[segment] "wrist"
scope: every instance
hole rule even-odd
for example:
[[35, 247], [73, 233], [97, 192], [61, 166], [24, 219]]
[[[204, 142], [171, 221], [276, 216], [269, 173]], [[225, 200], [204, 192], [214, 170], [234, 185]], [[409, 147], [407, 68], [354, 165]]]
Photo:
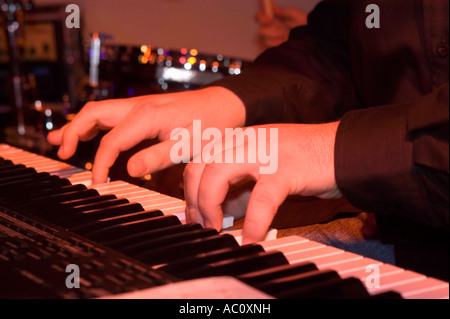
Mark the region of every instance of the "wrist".
[[319, 135], [322, 140], [318, 142], [318, 145], [322, 144], [324, 147], [318, 150], [320, 157], [317, 162], [321, 167], [317, 168], [323, 171], [323, 176], [324, 178], [323, 183], [324, 191], [321, 195], [317, 196], [324, 199], [334, 199], [341, 198], [342, 194], [337, 185], [335, 174], [335, 148], [336, 136], [339, 125], [340, 122], [334, 122], [321, 125], [320, 131]]
[[205, 95], [206, 99], [205, 98], [206, 103], [205, 107], [209, 109], [211, 117], [218, 119], [223, 123], [227, 123], [228, 127], [242, 127], [245, 125], [246, 117], [246, 109], [244, 104], [240, 98], [235, 93], [228, 89], [220, 86], [214, 86], [200, 90]]

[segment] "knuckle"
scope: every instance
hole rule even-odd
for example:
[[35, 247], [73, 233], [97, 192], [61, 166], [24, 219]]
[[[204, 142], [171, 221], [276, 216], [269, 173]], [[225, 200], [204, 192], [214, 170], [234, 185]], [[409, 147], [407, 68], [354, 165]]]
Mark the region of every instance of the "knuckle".
[[91, 101], [87, 103], [86, 103], [82, 109], [82, 111], [87, 112], [93, 111], [92, 110], [97, 108], [99, 104], [100, 103], [95, 101]]
[[185, 168], [183, 172], [183, 177], [184, 181], [188, 181], [192, 179], [198, 174], [197, 172], [198, 170], [195, 164], [193, 163], [188, 163]]
[[224, 170], [223, 171], [224, 166], [220, 164], [212, 162], [205, 165], [204, 174], [208, 176], [210, 178], [212, 178], [216, 180], [222, 177], [225, 177]]
[[271, 210], [269, 211], [275, 212], [278, 208], [278, 207], [274, 202], [272, 198], [273, 196], [272, 191], [266, 188], [265, 188], [254, 190], [251, 196], [251, 200], [255, 203], [262, 205]]
[[144, 116], [148, 116], [150, 114], [154, 111], [154, 108], [152, 104], [148, 103], [137, 103], [133, 108], [133, 112], [138, 115]]
[[100, 143], [99, 148], [106, 150], [108, 150], [114, 148], [114, 141], [113, 137], [109, 134], [107, 134], [101, 139]]

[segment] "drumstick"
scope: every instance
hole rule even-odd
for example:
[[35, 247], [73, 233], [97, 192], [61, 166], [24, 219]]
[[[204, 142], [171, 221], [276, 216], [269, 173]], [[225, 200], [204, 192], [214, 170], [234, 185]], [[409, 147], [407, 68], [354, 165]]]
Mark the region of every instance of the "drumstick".
[[271, 18], [272, 18], [274, 14], [273, 13], [272, 3], [271, 0], [260, 0], [262, 4], [265, 14]]

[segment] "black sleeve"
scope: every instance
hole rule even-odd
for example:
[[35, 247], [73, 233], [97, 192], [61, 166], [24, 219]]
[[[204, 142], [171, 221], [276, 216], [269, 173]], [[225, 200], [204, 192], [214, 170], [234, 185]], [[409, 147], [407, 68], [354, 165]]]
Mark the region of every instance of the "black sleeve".
[[209, 86], [221, 86], [230, 89], [244, 102], [247, 112], [246, 125], [256, 125], [268, 123], [322, 123], [336, 120], [348, 111], [357, 108], [358, 103], [350, 75], [348, 44], [348, 4], [340, 1], [327, 1], [321, 3], [309, 14], [307, 26], [299, 27], [292, 30], [288, 41], [280, 46], [268, 50], [258, 57], [249, 68], [245, 69], [241, 75], [229, 77], [213, 83]]
[[435, 227], [448, 229], [449, 221], [449, 193], [449, 87], [448, 83], [414, 102], [400, 105], [383, 106], [348, 112], [342, 119], [337, 134], [335, 150], [335, 167], [337, 184], [343, 194], [353, 205], [364, 210], [382, 214], [396, 215]]

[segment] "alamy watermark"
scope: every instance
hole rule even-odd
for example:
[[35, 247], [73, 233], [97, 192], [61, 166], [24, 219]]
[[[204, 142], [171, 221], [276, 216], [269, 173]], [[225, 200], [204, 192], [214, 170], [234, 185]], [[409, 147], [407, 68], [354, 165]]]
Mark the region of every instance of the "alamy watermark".
[[380, 288], [380, 270], [378, 265], [374, 264], [371, 264], [366, 267], [366, 273], [370, 273], [365, 279], [365, 287], [369, 289]]
[[71, 264], [66, 267], [65, 272], [70, 274], [66, 277], [66, 279], [65, 284], [68, 289], [80, 288], [80, 269], [78, 265], [74, 264]]
[[180, 128], [174, 129], [171, 133], [170, 140], [178, 142], [173, 145], [170, 154], [170, 158], [174, 164], [184, 163], [188, 163], [192, 160], [193, 163], [226, 163], [230, 164], [237, 163], [260, 164], [259, 171], [260, 174], [273, 174], [277, 172], [278, 168], [278, 129], [276, 128], [226, 128], [223, 135], [221, 130], [217, 128], [207, 128], [202, 130], [201, 120], [193, 120], [192, 132], [185, 128]]
[[80, 27], [80, 9], [78, 5], [74, 4], [70, 4], [66, 6], [66, 13], [70, 13], [69, 14], [66, 18], [66, 19], [65, 23], [67, 28], [72, 29], [74, 28], [79, 29]]
[[374, 4], [368, 4], [366, 8], [366, 13], [371, 13], [367, 16], [366, 21], [366, 27], [370, 29], [379, 29], [380, 27], [380, 9], [378, 5]]

